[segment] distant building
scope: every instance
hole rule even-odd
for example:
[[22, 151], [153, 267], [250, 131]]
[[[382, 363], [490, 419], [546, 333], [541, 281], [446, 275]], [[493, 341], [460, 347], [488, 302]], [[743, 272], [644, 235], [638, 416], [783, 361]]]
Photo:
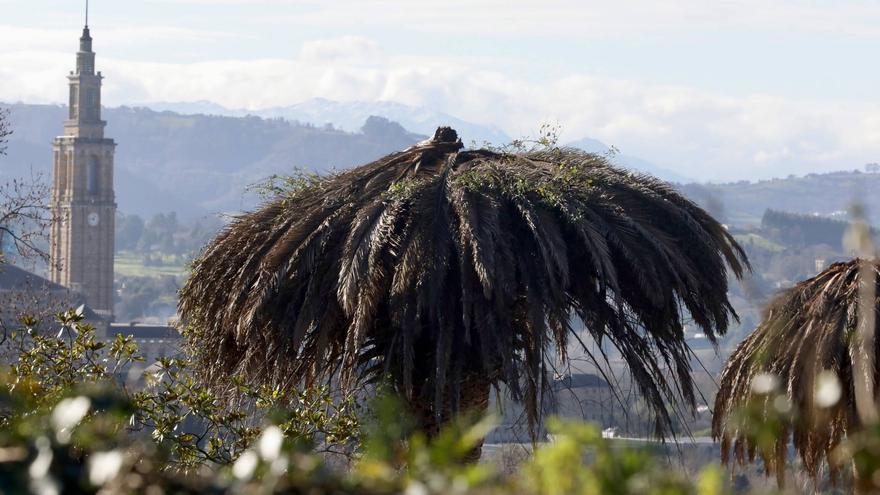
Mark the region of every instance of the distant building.
[[10, 333], [23, 330], [25, 315], [34, 322], [27, 324], [38, 332], [50, 332], [54, 335], [60, 329], [60, 325], [56, 320], [56, 315], [82, 306], [85, 322], [92, 325], [98, 335], [106, 335], [108, 322], [85, 304], [83, 296], [47, 279], [10, 264], [0, 264], [0, 363], [8, 363], [16, 359], [15, 340], [10, 338]]
[[182, 337], [175, 327], [168, 325], [153, 325], [134, 323], [115, 323], [110, 325], [108, 332], [111, 336], [119, 334], [133, 337], [133, 341], [138, 347], [139, 353], [145, 358], [144, 364], [148, 366], [153, 363], [159, 358], [175, 356], [179, 351]]
[[567, 376], [555, 381], [553, 385], [555, 396], [555, 405], [552, 409], [554, 414], [559, 416], [597, 423], [601, 427], [609, 427], [613, 417], [613, 410], [619, 406], [609, 384], [598, 375], [585, 373], [578, 373]]
[[76, 70], [68, 74], [69, 94], [69, 117], [64, 123], [64, 135], [57, 137], [53, 143], [54, 155], [53, 182], [51, 208], [55, 219], [50, 234], [50, 255], [51, 261], [49, 278], [52, 282], [82, 294], [86, 302], [98, 314], [108, 321], [112, 321], [114, 298], [114, 246], [116, 205], [113, 182], [115, 142], [104, 136], [105, 121], [101, 120], [101, 86], [103, 77], [101, 72], [95, 72], [95, 57], [88, 25], [83, 30], [76, 58]]
[[794, 286], [794, 282], [790, 280], [786, 279], [780, 279], [782, 280], [777, 280], [775, 283], [775, 288], [778, 289], [786, 289], [791, 287]]
[[[116, 142], [104, 136], [105, 121], [101, 120], [101, 99], [102, 73], [95, 71], [95, 60], [89, 26], [83, 28], [76, 57], [76, 69], [68, 74], [69, 96], [68, 118], [63, 124], [64, 134], [55, 139], [51, 209], [56, 220], [50, 232], [50, 272], [47, 280], [15, 267], [1, 267], [9, 273], [0, 272], [0, 294], [8, 285], [10, 296], [14, 291], [16, 300], [31, 300], [39, 296], [48, 303], [42, 306], [42, 311], [60, 311], [86, 303], [87, 321], [95, 325], [101, 338], [112, 338], [117, 334], [132, 335], [147, 365], [157, 358], [178, 353], [181, 335], [170, 325], [145, 325], [134, 323], [113, 324], [114, 284], [115, 226], [116, 209], [114, 183], [114, 157]], [[34, 309], [39, 309], [41, 304], [33, 304]]]
[[[615, 410], [619, 413], [620, 407], [610, 385], [600, 376], [587, 373], [576, 373], [551, 381], [551, 394], [545, 397], [543, 409], [545, 417], [554, 416], [592, 422], [603, 428], [614, 426]], [[512, 401], [502, 397], [506, 395], [503, 390], [500, 403], [495, 393], [490, 396], [490, 411], [502, 416], [498, 425], [487, 437], [487, 443], [530, 442], [530, 438], [527, 418], [523, 406]], [[543, 425], [537, 425], [536, 432], [539, 439], [545, 436]]]
[[[2, 264], [0, 268], [0, 324], [5, 331], [16, 330], [24, 316], [33, 317], [41, 323], [41, 327], [48, 327], [54, 324], [56, 314], [85, 305], [82, 295], [14, 265]], [[87, 321], [95, 326], [97, 330], [103, 334], [106, 330], [107, 322], [86, 305], [83, 310]]]

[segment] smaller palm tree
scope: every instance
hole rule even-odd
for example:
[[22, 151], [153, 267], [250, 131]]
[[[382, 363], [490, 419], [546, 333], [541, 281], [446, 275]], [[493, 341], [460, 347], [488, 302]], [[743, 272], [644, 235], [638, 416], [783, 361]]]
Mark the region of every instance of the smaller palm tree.
[[[761, 458], [769, 472], [774, 472], [781, 485], [791, 441], [808, 474], [816, 479], [823, 464], [827, 464], [833, 480], [837, 477], [837, 464], [832, 462], [832, 454], [845, 438], [862, 426], [864, 414], [857, 405], [860, 390], [872, 390], [880, 377], [880, 368], [864, 357], [877, 354], [876, 342], [865, 349], [858, 345], [860, 332], [865, 332], [873, 338], [876, 333], [877, 299], [860, 308], [861, 279], [876, 287], [880, 266], [877, 262], [856, 259], [845, 263], [836, 263], [821, 273], [780, 294], [766, 309], [764, 320], [732, 353], [722, 373], [720, 387], [716, 397], [713, 421], [713, 436], [721, 441], [722, 461], [743, 463]], [[877, 401], [875, 390], [868, 399], [869, 405]]]

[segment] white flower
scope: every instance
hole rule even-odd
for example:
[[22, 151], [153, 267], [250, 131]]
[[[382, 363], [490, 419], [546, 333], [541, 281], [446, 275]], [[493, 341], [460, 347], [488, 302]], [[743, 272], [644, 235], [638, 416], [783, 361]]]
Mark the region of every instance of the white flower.
[[248, 450], [241, 454], [234, 464], [232, 470], [235, 477], [241, 480], [249, 479], [253, 474], [257, 466], [259, 460], [257, 454], [251, 450]]
[[51, 422], [55, 430], [58, 441], [62, 443], [67, 443], [70, 439], [70, 430], [78, 424], [83, 419], [90, 409], [91, 403], [90, 399], [83, 396], [72, 398], [68, 398], [61, 401], [57, 404], [52, 413]]
[[830, 407], [834, 405], [840, 400], [842, 393], [841, 385], [836, 374], [830, 370], [824, 370], [816, 377], [814, 400], [817, 406], [824, 408]]
[[404, 492], [404, 495], [428, 495], [428, 490], [426, 486], [422, 483], [418, 481], [413, 481], [409, 483]]
[[89, 479], [92, 485], [96, 486], [100, 486], [112, 480], [118, 475], [123, 463], [123, 456], [121, 452], [117, 450], [106, 452], [97, 452], [92, 454], [88, 459], [89, 471]]
[[39, 437], [35, 442], [37, 449], [37, 455], [36, 457], [29, 467], [28, 473], [32, 479], [39, 479], [45, 477], [51, 465], [53, 457], [53, 453], [51, 449], [51, 445], [49, 441], [46, 437]]
[[61, 487], [57, 481], [49, 475], [35, 480], [32, 480], [30, 486], [31, 492], [37, 495], [59, 495]]
[[784, 414], [791, 412], [792, 408], [792, 404], [785, 395], [781, 395], [775, 398], [773, 404], [777, 412]]
[[31, 492], [37, 495], [57, 495], [61, 492], [59, 484], [49, 473], [53, 458], [50, 440], [44, 436], [38, 438], [35, 443], [37, 450], [37, 456], [28, 468], [28, 473], [31, 479], [30, 484]]
[[284, 435], [282, 431], [279, 427], [273, 425], [266, 428], [262, 433], [258, 442], [258, 451], [262, 459], [270, 462], [278, 458], [282, 445], [284, 439]]
[[280, 456], [271, 463], [270, 468], [273, 475], [279, 476], [285, 473], [288, 467], [289, 461], [286, 455]]
[[765, 372], [757, 375], [752, 379], [751, 388], [754, 393], [761, 395], [766, 395], [776, 390], [778, 383], [778, 379], [775, 374]]

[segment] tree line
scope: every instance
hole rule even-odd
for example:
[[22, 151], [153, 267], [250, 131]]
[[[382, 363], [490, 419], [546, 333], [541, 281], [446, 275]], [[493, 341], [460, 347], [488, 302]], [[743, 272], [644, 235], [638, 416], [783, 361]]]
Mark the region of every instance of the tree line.
[[199, 250], [222, 226], [222, 221], [214, 217], [204, 217], [188, 222], [179, 220], [177, 213], [172, 211], [167, 213], [159, 213], [146, 220], [136, 214], [118, 214], [116, 224], [116, 251], [127, 251], [146, 254], [157, 253], [176, 255], [189, 255]]

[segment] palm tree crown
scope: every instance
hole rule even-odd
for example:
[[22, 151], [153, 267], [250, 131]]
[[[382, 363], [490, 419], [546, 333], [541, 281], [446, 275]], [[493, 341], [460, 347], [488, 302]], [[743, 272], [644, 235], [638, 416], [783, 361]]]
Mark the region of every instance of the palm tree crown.
[[[816, 477], [823, 462], [829, 460], [832, 452], [860, 424], [856, 403], [856, 377], [878, 383], [880, 368], [875, 364], [870, 371], [854, 373], [859, 347], [855, 342], [856, 334], [865, 322], [859, 303], [860, 278], [868, 274], [869, 283], [877, 284], [880, 267], [877, 262], [856, 259], [845, 263], [835, 263], [819, 274], [778, 295], [767, 307], [763, 321], [734, 351], [723, 370], [713, 418], [713, 435], [722, 441], [722, 460], [728, 462], [732, 451], [735, 460], [741, 463], [761, 457], [768, 471], [775, 471], [781, 485], [788, 452], [788, 443], [792, 442], [808, 473]], [[737, 413], [748, 407], [755, 408], [750, 418], [755, 422], [765, 424], [777, 423], [779, 427], [771, 445], [763, 444], [747, 426], [736, 420]], [[875, 302], [866, 307], [876, 313], [878, 308]], [[832, 476], [836, 476], [834, 463], [829, 463]], [[876, 326], [866, 330], [876, 335]]]
[[254, 212], [237, 217], [202, 253], [180, 295], [180, 313], [209, 380], [234, 376], [291, 387], [320, 380], [340, 379], [342, 383], [385, 376], [412, 405], [439, 419], [468, 406], [484, 407], [490, 385], [504, 383], [515, 400], [523, 401], [532, 421], [539, 415], [552, 348], [563, 355], [576, 317], [596, 342], [610, 342], [619, 352], [657, 417], [658, 432], [671, 425], [664, 400], [695, 401], [682, 319], [686, 314], [711, 339], [724, 332], [735, 315], [727, 297], [727, 266], [738, 278], [747, 264], [744, 253], [722, 225], [662, 181], [614, 168], [602, 157], [568, 149], [509, 153], [464, 149], [453, 130], [441, 127], [433, 139], [358, 168], [302, 182]]

